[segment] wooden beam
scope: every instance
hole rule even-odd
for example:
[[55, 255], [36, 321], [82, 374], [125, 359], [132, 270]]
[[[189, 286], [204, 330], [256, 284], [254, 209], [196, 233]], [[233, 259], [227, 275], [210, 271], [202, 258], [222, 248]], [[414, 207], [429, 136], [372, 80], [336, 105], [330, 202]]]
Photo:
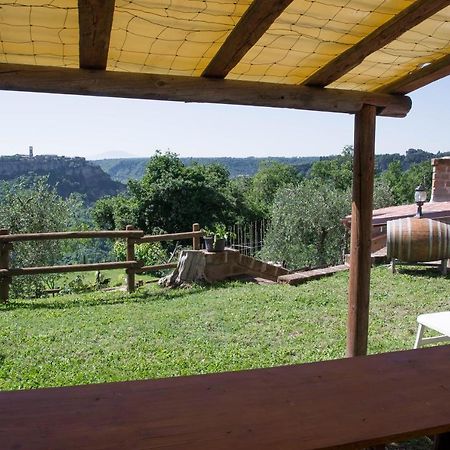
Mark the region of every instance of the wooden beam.
[[253, 1], [229, 35], [217, 53], [207, 66], [202, 75], [203, 77], [220, 78], [225, 78], [228, 73], [235, 67], [242, 58], [256, 43], [264, 34], [279, 16], [293, 0], [253, 0]]
[[357, 43], [339, 55], [308, 78], [302, 85], [308, 86], [325, 87], [338, 79], [358, 65], [369, 55], [382, 48], [397, 38], [410, 29], [422, 22], [450, 4], [450, 0], [417, 0], [410, 6], [398, 14]]
[[145, 273], [155, 271], [170, 269], [178, 267], [178, 263], [166, 263], [164, 264], [154, 265], [148, 266], [144, 266], [140, 268], [135, 270], [136, 273]]
[[353, 171], [352, 211], [351, 234], [350, 272], [349, 291], [347, 353], [350, 357], [363, 355], [367, 353], [368, 324], [371, 258], [372, 213], [373, 201], [374, 168], [375, 154], [375, 133], [376, 111], [373, 106], [365, 105], [355, 117], [355, 133]]
[[110, 262], [102, 263], [82, 264], [78, 264], [58, 266], [27, 267], [23, 268], [0, 269], [0, 277], [5, 277], [15, 276], [44, 274], [55, 273], [66, 273], [86, 271], [95, 271], [119, 269], [123, 269], [138, 268], [143, 266], [143, 261], [125, 261], [123, 262]]
[[389, 84], [379, 88], [374, 92], [394, 94], [406, 94], [447, 76], [450, 75], [450, 55], [446, 55], [438, 60], [422, 68], [412, 72]]
[[[199, 230], [199, 231], [186, 232], [182, 233], [176, 233], [156, 235], [144, 235], [139, 239], [139, 243], [156, 242], [170, 241], [175, 240], [199, 239], [204, 236], [204, 232]], [[197, 250], [200, 248], [196, 249]]]
[[12, 234], [3, 234], [0, 229], [0, 244], [7, 242], [39, 241], [48, 240], [75, 239], [86, 239], [99, 238], [106, 239], [129, 238], [139, 238], [145, 235], [142, 230], [130, 230], [126, 231], [122, 230], [102, 231], [80, 231], [58, 232], [36, 233]]
[[364, 104], [374, 105], [381, 116], [404, 117], [411, 108], [411, 101], [408, 97], [347, 90], [313, 88], [300, 86], [230, 80], [221, 80], [204, 78], [104, 71], [6, 64], [0, 64], [0, 90], [5, 90], [69, 94], [190, 102], [230, 104], [300, 109], [332, 112], [357, 113]]
[[115, 0], [78, 0], [79, 28], [79, 60], [80, 68], [89, 69], [105, 70], [107, 65], [108, 52], [115, 4]]

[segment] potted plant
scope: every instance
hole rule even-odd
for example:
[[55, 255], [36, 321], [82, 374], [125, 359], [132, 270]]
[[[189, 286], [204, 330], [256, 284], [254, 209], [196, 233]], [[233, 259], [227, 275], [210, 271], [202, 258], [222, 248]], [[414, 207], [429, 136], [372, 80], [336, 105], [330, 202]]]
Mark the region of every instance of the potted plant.
[[206, 251], [211, 252], [220, 252], [224, 251], [226, 242], [230, 234], [227, 230], [225, 225], [221, 223], [214, 225], [213, 230], [206, 227], [203, 230], [204, 234], [203, 239], [205, 243], [205, 247]]

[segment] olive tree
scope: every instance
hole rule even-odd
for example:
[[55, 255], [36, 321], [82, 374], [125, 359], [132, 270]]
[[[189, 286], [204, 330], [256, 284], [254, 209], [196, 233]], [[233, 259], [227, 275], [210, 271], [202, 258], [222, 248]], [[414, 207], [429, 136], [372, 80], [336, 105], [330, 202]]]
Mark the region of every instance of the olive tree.
[[286, 262], [287, 267], [293, 269], [305, 266], [313, 266], [338, 263], [342, 258], [346, 242], [344, 228], [340, 221], [350, 211], [350, 190], [340, 191], [330, 184], [319, 183], [315, 180], [303, 180], [298, 186], [285, 187], [279, 190], [275, 197], [272, 209], [272, 219], [261, 254], [262, 259]]
[[[83, 208], [80, 196], [74, 196], [64, 199], [57, 194], [56, 190], [48, 185], [46, 177], [39, 177], [35, 178], [20, 178], [13, 181], [0, 183], [0, 228], [8, 229], [11, 234], [59, 231], [65, 231], [74, 227], [79, 216], [79, 211]], [[46, 241], [16, 242], [11, 253], [11, 267], [51, 266], [60, 263], [63, 256], [65, 243], [61, 240], [50, 240]], [[42, 290], [53, 286], [55, 275], [40, 275], [38, 276], [14, 277], [11, 292], [12, 296], [23, 296], [38, 295]]]

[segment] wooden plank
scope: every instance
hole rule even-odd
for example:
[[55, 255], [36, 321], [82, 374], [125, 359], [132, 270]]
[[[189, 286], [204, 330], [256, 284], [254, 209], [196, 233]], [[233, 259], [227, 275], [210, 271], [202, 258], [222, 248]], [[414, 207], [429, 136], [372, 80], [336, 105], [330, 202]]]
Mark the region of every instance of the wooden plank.
[[378, 88], [375, 92], [394, 94], [406, 94], [425, 86], [446, 76], [450, 75], [450, 55], [446, 55], [438, 60], [418, 70], [414, 71], [387, 85]]
[[107, 65], [108, 54], [113, 17], [115, 4], [115, 0], [78, 0], [79, 34], [79, 60], [80, 68], [87, 69], [105, 70]]
[[32, 267], [22, 268], [0, 269], [0, 277], [5, 276], [34, 275], [38, 274], [59, 273], [79, 272], [88, 271], [97, 271], [115, 269], [139, 268], [144, 264], [139, 261], [126, 261], [124, 262], [110, 262], [104, 263], [82, 264], [78, 264], [58, 266], [52, 266]]
[[280, 283], [294, 285], [298, 285], [312, 280], [319, 279], [325, 277], [330, 276], [336, 273], [349, 270], [349, 266], [345, 265], [332, 266], [320, 269], [308, 270], [279, 276], [277, 280]]
[[362, 109], [363, 104], [369, 104], [378, 108], [378, 113], [383, 116], [404, 117], [411, 108], [411, 101], [408, 97], [356, 91], [332, 89], [324, 89], [272, 83], [264, 83], [191, 77], [103, 71], [92, 71], [77, 69], [7, 64], [0, 64], [0, 89], [7, 90], [86, 95], [192, 102], [249, 105], [312, 110], [334, 112], [355, 113]]
[[217, 53], [210, 62], [202, 74], [203, 77], [221, 78], [225, 78], [230, 71], [237, 65], [242, 58], [256, 43], [285, 9], [292, 3], [292, 0], [254, 0], [245, 12], [237, 24], [228, 36]]
[[353, 168], [352, 211], [349, 290], [348, 305], [348, 321], [347, 356], [359, 356], [367, 353], [368, 324], [371, 258], [372, 216], [375, 150], [375, 134], [376, 112], [373, 106], [365, 106], [355, 117], [355, 134]]
[[2, 449], [121, 450], [125, 449], [208, 450], [322, 450], [357, 449], [410, 438], [448, 432], [450, 427], [450, 345], [432, 348], [292, 366], [186, 377], [7, 392], [0, 392], [0, 440]]
[[121, 238], [126, 238], [130, 237], [134, 238], [138, 238], [144, 235], [144, 231], [140, 230], [126, 231], [120, 230], [122, 231], [84, 231], [62, 232], [35, 233], [21, 234], [14, 234], [6, 236], [0, 236], [0, 242], [8, 242], [31, 241], [51, 240], [72, 239], [108, 238], [112, 239]]
[[302, 84], [308, 86], [324, 87], [337, 80], [361, 63], [366, 57], [390, 43], [407, 31], [438, 12], [450, 4], [450, 0], [417, 0], [384, 24], [362, 39], [356, 44], [349, 48], [313, 74]]
[[176, 268], [178, 265], [178, 263], [166, 263], [164, 264], [155, 265], [149, 266], [144, 266], [136, 270], [137, 273], [143, 273], [161, 270]]
[[184, 240], [198, 238], [202, 237], [205, 233], [202, 231], [194, 231], [192, 232], [176, 233], [157, 235], [145, 235], [139, 239], [139, 243], [150, 242], [172, 241], [173, 240]]

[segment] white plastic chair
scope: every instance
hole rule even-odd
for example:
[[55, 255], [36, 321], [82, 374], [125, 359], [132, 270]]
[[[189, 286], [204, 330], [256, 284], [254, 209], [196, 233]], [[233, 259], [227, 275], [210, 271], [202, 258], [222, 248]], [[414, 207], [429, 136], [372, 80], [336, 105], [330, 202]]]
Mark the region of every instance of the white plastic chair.
[[[439, 342], [450, 341], [450, 311], [446, 311], [444, 312], [430, 313], [417, 316], [418, 328], [414, 349], [418, 348], [425, 344]], [[426, 327], [437, 332], [441, 334], [438, 336], [424, 338], [423, 335]]]

